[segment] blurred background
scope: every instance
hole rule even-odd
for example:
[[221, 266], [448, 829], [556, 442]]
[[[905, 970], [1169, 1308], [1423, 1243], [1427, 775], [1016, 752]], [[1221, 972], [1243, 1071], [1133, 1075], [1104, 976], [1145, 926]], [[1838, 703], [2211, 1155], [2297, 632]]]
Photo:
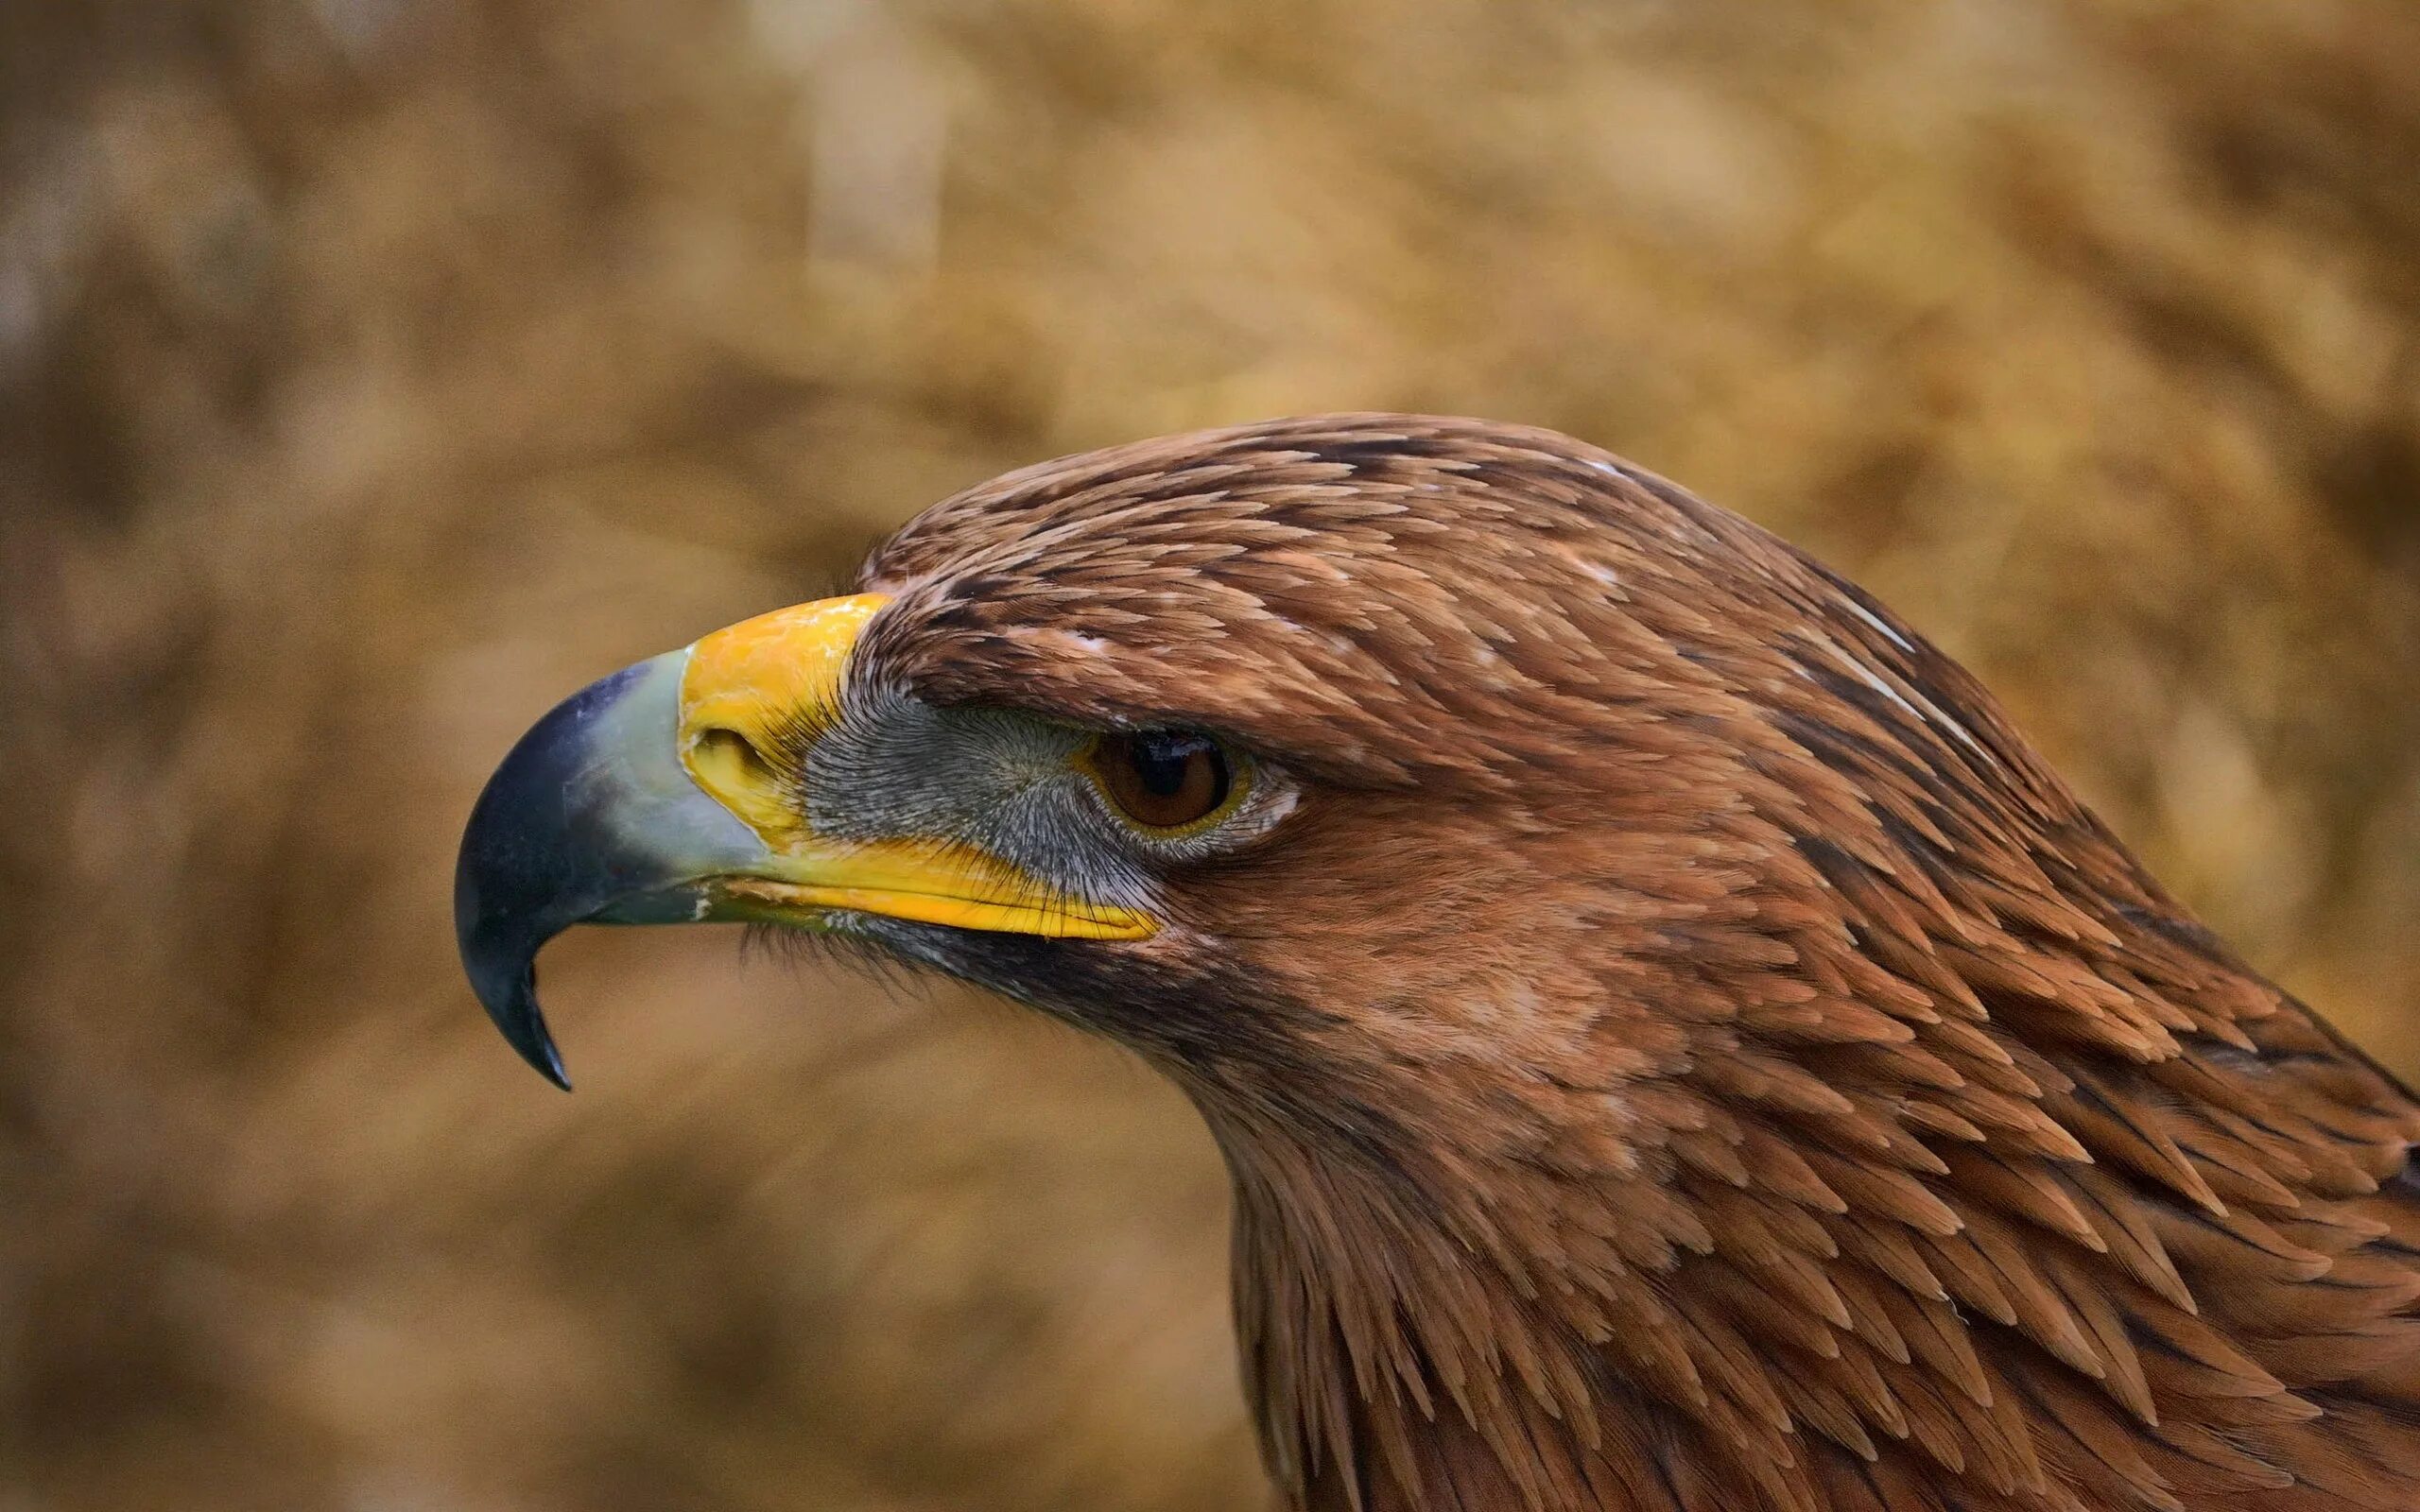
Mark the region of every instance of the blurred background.
[[918, 507], [1014, 464], [1172, 429], [1346, 406], [1462, 411], [1567, 428], [1748, 513], [1860, 578], [1976, 669], [2152, 867], [2254, 958], [2409, 1073], [2420, 1057], [2420, 10], [2402, 1], [1902, 0], [1431, 1], [8, 0], [0, 32], [0, 1509], [660, 1512], [664, 1509], [1232, 1509], [1260, 1502], [1224, 1317], [1224, 1178], [1189, 1109], [1119, 1054], [941, 987], [898, 989], [743, 955], [721, 932], [580, 932], [548, 956], [551, 999], [580, 1093], [558, 1096], [511, 1058], [458, 980], [447, 919], [453, 842], [478, 782], [527, 721], [589, 678], [739, 617], [842, 587], [862, 550]]

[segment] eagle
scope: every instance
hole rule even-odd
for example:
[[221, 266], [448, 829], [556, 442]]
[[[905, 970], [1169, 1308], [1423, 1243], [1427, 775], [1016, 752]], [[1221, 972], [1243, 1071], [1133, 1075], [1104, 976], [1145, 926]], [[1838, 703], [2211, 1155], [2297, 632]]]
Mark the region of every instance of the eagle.
[[1232, 1171], [1234, 1299], [1242, 1371], [1266, 1465], [1288, 1507], [1364, 1512], [2340, 1512], [2420, 1507], [2420, 1101], [2187, 914], [2048, 767], [1973, 678], [1873, 597], [1772, 535], [1605, 451], [1555, 432], [1462, 419], [1358, 413], [1153, 438], [1015, 471], [934, 506], [872, 554], [852, 594], [762, 614], [602, 679], [546, 713], [505, 757], [469, 816], [456, 883], [458, 944], [475, 992], [522, 1056], [564, 1081], [533, 992], [537, 950], [571, 923], [741, 920], [794, 929], [975, 984], [1128, 1046], [1190, 1096]]

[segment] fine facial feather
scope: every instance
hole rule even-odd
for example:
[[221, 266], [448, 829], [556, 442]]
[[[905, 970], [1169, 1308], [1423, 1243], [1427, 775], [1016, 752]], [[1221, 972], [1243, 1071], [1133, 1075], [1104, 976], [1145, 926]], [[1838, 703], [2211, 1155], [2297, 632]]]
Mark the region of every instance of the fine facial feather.
[[2091, 1512], [2215, 1506], [2263, 1512], [2420, 1506], [2420, 1203], [2405, 1166], [2420, 1107], [2187, 918], [2026, 747], [1979, 685], [1883, 609], [1767, 534], [1593, 448], [1553, 434], [1454, 420], [1322, 417], [1154, 441], [1026, 469], [936, 507], [874, 556], [865, 586], [894, 595], [850, 662], [852, 704], [894, 697], [1101, 727], [1200, 726], [1237, 742], [1300, 789], [1281, 821], [1149, 868], [1161, 934], [1114, 944], [975, 935], [869, 918], [865, 936], [1122, 1039], [1167, 1070], [1198, 1102], [1236, 1172], [1237, 1319], [1268, 1459], [1303, 1506]]

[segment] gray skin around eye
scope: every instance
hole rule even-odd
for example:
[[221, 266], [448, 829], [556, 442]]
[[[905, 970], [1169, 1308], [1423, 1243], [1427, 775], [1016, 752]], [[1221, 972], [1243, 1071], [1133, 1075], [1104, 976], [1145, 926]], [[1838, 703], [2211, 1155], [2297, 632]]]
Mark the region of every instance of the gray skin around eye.
[[903, 694], [876, 692], [859, 700], [806, 752], [806, 818], [817, 833], [850, 839], [921, 838], [963, 843], [1011, 864], [1071, 895], [1146, 910], [1151, 905], [1152, 871], [1147, 856], [1102, 809], [1074, 760], [1091, 738], [1091, 732], [1011, 712], [935, 708]]

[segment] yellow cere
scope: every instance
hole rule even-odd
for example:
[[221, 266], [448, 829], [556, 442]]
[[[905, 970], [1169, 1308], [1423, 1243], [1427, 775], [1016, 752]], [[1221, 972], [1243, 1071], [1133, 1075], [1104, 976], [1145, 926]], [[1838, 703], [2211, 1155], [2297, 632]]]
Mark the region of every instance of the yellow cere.
[[837, 711], [842, 669], [866, 622], [888, 601], [884, 594], [858, 594], [806, 603], [763, 614], [709, 634], [693, 645], [682, 686], [679, 754], [694, 780], [778, 850], [796, 819], [763, 755], [777, 747], [774, 732], [795, 721], [827, 719]]

